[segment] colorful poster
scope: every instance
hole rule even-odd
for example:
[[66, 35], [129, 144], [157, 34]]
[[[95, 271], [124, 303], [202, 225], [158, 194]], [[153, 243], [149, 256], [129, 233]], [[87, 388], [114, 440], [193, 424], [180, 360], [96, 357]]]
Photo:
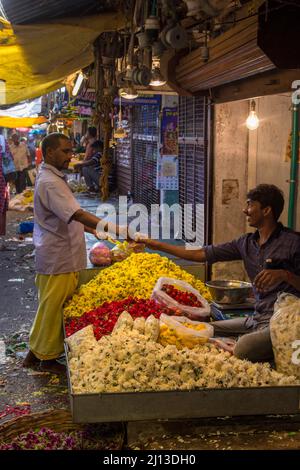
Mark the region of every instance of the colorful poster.
[[158, 190], [178, 190], [178, 155], [163, 155], [158, 158], [157, 173], [157, 186], [156, 184]]
[[178, 111], [176, 106], [171, 108], [164, 108], [162, 114], [161, 137], [162, 148], [161, 149], [161, 155], [178, 155]]
[[176, 106], [171, 108], [164, 108], [162, 112], [161, 131], [161, 148], [157, 163], [157, 190], [178, 190], [178, 111]]

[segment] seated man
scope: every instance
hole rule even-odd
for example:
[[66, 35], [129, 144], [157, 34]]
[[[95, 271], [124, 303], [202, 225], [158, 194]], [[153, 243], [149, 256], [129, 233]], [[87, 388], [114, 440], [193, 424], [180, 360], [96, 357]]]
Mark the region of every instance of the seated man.
[[[281, 190], [274, 185], [262, 184], [248, 192], [246, 205], [243, 211], [250, 226], [257, 230], [253, 233], [248, 233], [235, 240], [223, 244], [206, 246], [193, 250], [169, 244], [155, 240], [140, 238], [147, 247], [172, 254], [178, 257], [198, 262], [206, 262], [210, 264], [221, 261], [243, 260], [248, 275], [252, 283], [255, 296], [255, 312], [253, 317], [241, 318], [213, 322], [215, 336], [234, 336], [238, 338], [232, 354], [241, 359], [246, 359], [255, 362], [272, 360], [273, 355], [269, 323], [272, 316], [278, 292], [288, 292], [300, 298], [300, 234], [284, 226], [278, 221], [284, 206], [284, 198]], [[272, 259], [272, 270], [267, 266]]]
[[92, 156], [89, 160], [85, 160], [79, 163], [74, 166], [75, 170], [79, 170], [84, 177], [87, 186], [89, 191], [94, 192], [99, 192], [99, 181], [101, 173], [101, 161], [103, 149], [103, 143], [99, 140], [97, 140], [91, 144]]

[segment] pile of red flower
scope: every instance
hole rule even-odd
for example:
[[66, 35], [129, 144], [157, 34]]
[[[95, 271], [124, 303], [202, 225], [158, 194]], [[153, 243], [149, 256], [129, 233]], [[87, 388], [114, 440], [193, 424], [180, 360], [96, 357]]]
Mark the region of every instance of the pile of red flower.
[[9, 415], [16, 416], [16, 417], [28, 414], [31, 412], [31, 408], [29, 403], [23, 403], [25, 404], [15, 406], [7, 405], [6, 405], [4, 410], [0, 411], [0, 419], [1, 419]]
[[162, 288], [162, 290], [172, 298], [178, 302], [179, 304], [188, 306], [202, 308], [203, 306], [202, 304], [193, 293], [185, 291], [180, 290], [170, 284], [164, 284]]
[[65, 327], [67, 337], [90, 324], [94, 325], [93, 326], [95, 337], [98, 341], [103, 335], [107, 335], [111, 333], [120, 314], [125, 310], [130, 313], [133, 319], [140, 317], [146, 318], [151, 315], [157, 318], [163, 313], [171, 314], [170, 309], [158, 305], [155, 301], [151, 300], [138, 299], [131, 297], [127, 297], [129, 298], [119, 301], [105, 302], [102, 306], [85, 313], [80, 317], [75, 317], [67, 319]]

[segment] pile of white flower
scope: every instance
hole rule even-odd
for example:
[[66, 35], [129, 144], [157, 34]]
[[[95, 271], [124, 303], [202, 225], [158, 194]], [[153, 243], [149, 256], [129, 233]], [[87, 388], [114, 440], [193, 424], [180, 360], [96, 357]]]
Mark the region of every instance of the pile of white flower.
[[282, 293], [278, 298], [274, 306], [274, 314], [271, 319], [270, 324], [270, 331], [273, 349], [277, 370], [286, 374], [294, 375], [300, 380], [300, 366], [299, 362], [300, 354], [300, 299], [292, 294]]
[[201, 345], [191, 350], [187, 348], [179, 350], [173, 344], [165, 347], [156, 342], [159, 330], [157, 320], [153, 317], [148, 319], [143, 334], [140, 328], [136, 328], [130, 316], [127, 312], [121, 315], [112, 335], [103, 337], [97, 342], [94, 337], [91, 325], [78, 332], [67, 340], [70, 348], [69, 363], [73, 393], [78, 394], [87, 393], [143, 391], [185, 390], [200, 388], [243, 387], [286, 385], [295, 385], [297, 382], [294, 376], [286, 376], [271, 369], [268, 364], [254, 364], [248, 361], [238, 359], [210, 344]]

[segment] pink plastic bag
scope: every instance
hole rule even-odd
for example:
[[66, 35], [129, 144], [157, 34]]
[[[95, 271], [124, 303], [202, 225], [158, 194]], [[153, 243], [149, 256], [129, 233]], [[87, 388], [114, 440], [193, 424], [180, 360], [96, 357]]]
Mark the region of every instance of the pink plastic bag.
[[[154, 288], [152, 293], [151, 298], [161, 305], [167, 307], [173, 311], [172, 314], [175, 315], [182, 315], [187, 317], [192, 320], [205, 321], [210, 321], [210, 307], [206, 299], [203, 298], [198, 291], [191, 286], [191, 285], [184, 281], [174, 279], [165, 277], [158, 278], [158, 280]], [[170, 284], [179, 289], [195, 295], [197, 299], [202, 305], [202, 307], [193, 307], [186, 305], [181, 304], [174, 299], [165, 292], [162, 289], [165, 284]]]

